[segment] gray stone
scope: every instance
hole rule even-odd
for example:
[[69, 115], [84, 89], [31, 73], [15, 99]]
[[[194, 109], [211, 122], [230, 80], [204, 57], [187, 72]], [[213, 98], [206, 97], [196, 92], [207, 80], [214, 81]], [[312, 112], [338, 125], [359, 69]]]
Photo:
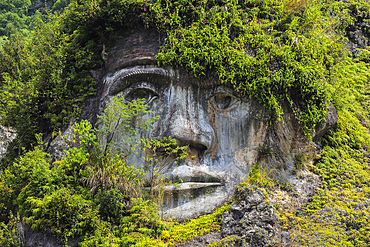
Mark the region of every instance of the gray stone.
[[16, 132], [11, 128], [4, 127], [4, 126], [0, 124], [0, 159], [6, 153], [8, 145], [16, 138]]
[[217, 232], [216, 232], [201, 236], [200, 236], [179, 244], [175, 246], [182, 247], [204, 247], [209, 246], [209, 244], [216, 242], [221, 240], [221, 233]]
[[[65, 151], [69, 149], [70, 148], [68, 144], [72, 142], [73, 136], [73, 124], [71, 124], [64, 130], [59, 132], [57, 136], [55, 137], [52, 141], [50, 137], [45, 139], [44, 143], [48, 145], [47, 152], [51, 154], [51, 162], [57, 161], [62, 159], [62, 158], [66, 156]], [[48, 140], [50, 140], [50, 143], [47, 143]]]
[[17, 229], [19, 238], [22, 244], [22, 246], [27, 247], [62, 247], [66, 246], [73, 247], [78, 246], [78, 243], [79, 239], [75, 238], [71, 239], [65, 244], [58, 240], [54, 235], [49, 229], [44, 229], [43, 231], [35, 232], [27, 225], [23, 225], [22, 223], [18, 223]]
[[256, 188], [245, 188], [243, 189], [239, 188], [236, 193], [235, 199], [238, 203], [231, 206], [229, 210], [224, 212], [222, 216], [222, 221], [221, 236], [226, 239], [220, 242], [225, 243], [231, 236], [234, 241], [233, 243], [228, 243], [227, 246], [268, 246], [273, 244], [273, 238], [275, 235], [275, 231], [274, 227], [277, 223], [277, 219], [273, 212], [273, 206], [268, 202], [263, 190]]
[[370, 46], [370, 40], [369, 23], [364, 20], [369, 19], [369, 16], [362, 16], [357, 13], [353, 12], [355, 13], [350, 13], [354, 19], [354, 20], [353, 24], [352, 24], [346, 28], [346, 37], [348, 38], [348, 42], [346, 43], [346, 47], [349, 51], [355, 55], [359, 53], [361, 53], [361, 49], [367, 49], [368, 46]]

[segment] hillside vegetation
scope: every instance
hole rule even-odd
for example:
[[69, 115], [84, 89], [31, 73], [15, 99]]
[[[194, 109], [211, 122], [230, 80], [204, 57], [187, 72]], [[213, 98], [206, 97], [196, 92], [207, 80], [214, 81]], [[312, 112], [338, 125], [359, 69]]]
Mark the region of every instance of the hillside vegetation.
[[[282, 228], [290, 232], [293, 241], [304, 246], [370, 246], [370, 177], [369, 160], [370, 154], [369, 113], [370, 47], [360, 47], [350, 52], [345, 47], [351, 30], [361, 29], [364, 39], [370, 37], [370, 4], [365, 0], [245, 0], [181, 0], [177, 1], [107, 0], [77, 0], [71, 2], [62, 14], [49, 12], [47, 18], [35, 15], [31, 27], [24, 31], [28, 20], [26, 16], [30, 3], [13, 4], [14, 9], [0, 15], [16, 14], [20, 20], [0, 27], [0, 35], [8, 35], [2, 41], [0, 49], [0, 107], [1, 123], [16, 130], [18, 138], [10, 144], [8, 153], [1, 161], [0, 188], [0, 246], [20, 246], [17, 223], [24, 222], [36, 231], [50, 230], [62, 243], [79, 238], [79, 246], [172, 246], [179, 242], [220, 229], [220, 217], [228, 204], [212, 213], [181, 224], [160, 218], [157, 209], [161, 194], [148, 194], [143, 188], [145, 182], [143, 172], [126, 163], [125, 154], [110, 152], [109, 146], [101, 148], [99, 140], [104, 134], [85, 120], [75, 125], [74, 140], [65, 158], [50, 165], [49, 156], [43, 150], [42, 133], [52, 133], [55, 137], [62, 127], [69, 124], [72, 119], [78, 119], [84, 100], [95, 93], [95, 83], [89, 71], [104, 66], [101, 57], [102, 46], [116, 29], [137, 27], [156, 28], [166, 34], [166, 41], [158, 57], [160, 65], [184, 66], [191, 74], [201, 77], [211, 70], [215, 71], [223, 83], [230, 84], [242, 95], [253, 97], [268, 109], [274, 121], [279, 121], [284, 113], [282, 105], [288, 102], [309, 140], [316, 124], [324, 121], [330, 100], [336, 108], [339, 116], [337, 125], [323, 137], [321, 158], [313, 165], [302, 167], [320, 176], [322, 183], [312, 200], [300, 210], [284, 211], [275, 206]], [[272, 191], [281, 185], [256, 168], [247, 181]], [[121, 102], [119, 109], [129, 122], [137, 112], [148, 110], [139, 102], [125, 104]], [[111, 114], [107, 110], [100, 121], [109, 121]], [[184, 150], [169, 150], [182, 156]], [[155, 184], [161, 185], [164, 181], [158, 176]], [[153, 143], [161, 147], [166, 143]]]

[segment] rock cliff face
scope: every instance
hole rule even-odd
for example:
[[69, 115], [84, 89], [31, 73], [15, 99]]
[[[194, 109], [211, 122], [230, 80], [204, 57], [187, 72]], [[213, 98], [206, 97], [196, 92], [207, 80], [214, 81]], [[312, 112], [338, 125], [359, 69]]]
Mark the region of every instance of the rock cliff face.
[[[115, 97], [123, 97], [127, 100], [144, 98], [148, 107], [153, 113], [147, 115], [143, 118], [161, 117], [154, 124], [151, 131], [140, 130], [137, 139], [145, 137], [159, 140], [164, 137], [173, 137], [179, 145], [187, 146], [189, 155], [181, 163], [169, 163], [160, 170], [168, 180], [178, 184], [178, 186], [166, 186], [165, 191], [163, 213], [169, 217], [182, 220], [210, 212], [230, 198], [238, 184], [245, 179], [252, 167], [257, 162], [275, 170], [274, 175], [277, 179], [287, 182], [293, 179], [294, 161], [296, 157], [304, 157], [305, 162], [311, 162], [320, 152], [320, 138], [336, 121], [337, 116], [334, 106], [330, 110], [326, 122], [316, 128], [313, 138], [314, 142], [308, 142], [288, 106], [285, 110], [284, 121], [273, 122], [262, 106], [255, 101], [252, 96], [241, 96], [234, 91], [231, 85], [222, 85], [217, 77], [211, 73], [201, 78], [196, 78], [190, 75], [182, 68], [158, 67], [155, 57], [163, 43], [163, 38], [156, 30], [138, 30], [134, 33], [120, 32], [104, 46], [105, 67], [92, 72], [97, 82], [98, 94], [89, 100], [81, 116], [95, 123], [97, 115], [102, 113], [107, 104]], [[143, 157], [148, 154], [138, 149], [138, 155], [128, 156], [128, 162], [139, 167], [144, 165]], [[128, 136], [122, 132], [115, 133], [114, 139], [123, 151], [127, 148], [124, 141]], [[59, 146], [52, 142], [51, 147]]]
[[[166, 186], [165, 191], [163, 213], [169, 217], [182, 220], [210, 212], [230, 198], [238, 184], [245, 179], [254, 164], [258, 162], [264, 166], [273, 169], [272, 175], [284, 182], [297, 182], [292, 172], [295, 168], [294, 161], [301, 158], [305, 162], [313, 162], [314, 158], [320, 154], [320, 139], [327, 130], [335, 124], [337, 117], [335, 108], [331, 106], [326, 122], [317, 127], [312, 142], [307, 141], [297, 121], [288, 106], [285, 110], [284, 121], [273, 121], [263, 108], [250, 96], [242, 96], [237, 94], [230, 85], [222, 85], [216, 76], [211, 73], [201, 78], [195, 78], [181, 68], [158, 67], [155, 57], [163, 43], [163, 38], [156, 30], [138, 30], [134, 33], [120, 32], [104, 48], [105, 68], [91, 72], [97, 81], [97, 95], [86, 101], [86, 106], [82, 111], [82, 117], [96, 124], [97, 115], [101, 114], [109, 101], [116, 97], [125, 97], [128, 101], [144, 97], [149, 108], [153, 113], [143, 117], [161, 116], [150, 131], [139, 130], [138, 139], [144, 137], [159, 139], [166, 137], [173, 137], [178, 144], [187, 146], [189, 155], [179, 164], [169, 163], [161, 171], [164, 176], [180, 186]], [[60, 159], [67, 147], [60, 136], [51, 141], [47, 141], [54, 160]], [[139, 167], [144, 165], [145, 152], [140, 149], [138, 155], [128, 157], [128, 162], [134, 163]], [[128, 136], [119, 131], [114, 137], [122, 149], [126, 147], [123, 140]], [[63, 131], [63, 135], [71, 138], [71, 126]]]

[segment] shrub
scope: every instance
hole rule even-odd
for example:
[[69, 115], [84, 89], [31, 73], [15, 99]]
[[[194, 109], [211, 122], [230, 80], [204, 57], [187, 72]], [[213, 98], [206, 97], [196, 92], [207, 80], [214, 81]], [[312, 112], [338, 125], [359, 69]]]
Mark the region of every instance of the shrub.
[[262, 168], [260, 164], [256, 163], [252, 168], [245, 181], [240, 184], [241, 188], [242, 187], [249, 185], [259, 185], [259, 186], [272, 188], [275, 184], [275, 183], [272, 178], [269, 177], [269, 175], [273, 170], [266, 168]]
[[127, 210], [132, 206], [130, 197], [124, 194], [120, 190], [113, 188], [109, 189], [99, 190], [95, 196], [96, 200], [96, 204], [99, 205], [99, 214], [103, 220], [107, 221], [115, 225], [119, 225], [121, 217], [129, 215]]
[[0, 221], [0, 246], [7, 247], [18, 247], [23, 246], [21, 239], [21, 233], [19, 230], [20, 219], [19, 215], [15, 216], [11, 213], [9, 216], [9, 220], [7, 224], [4, 224], [6, 223]]
[[154, 238], [157, 238], [166, 227], [165, 223], [161, 220], [158, 213], [158, 209], [157, 205], [149, 201], [144, 201], [140, 199], [135, 200], [135, 204], [127, 212], [127, 216], [121, 216], [120, 220], [120, 224], [115, 231], [116, 236], [120, 237], [122, 241], [122, 246], [145, 246], [146, 243], [149, 246], [155, 246], [156, 242], [160, 247], [160, 240], [154, 240]]
[[33, 230], [41, 230], [49, 227], [60, 239], [66, 241], [70, 238], [83, 235], [87, 232], [93, 232], [94, 228], [94, 218], [98, 218], [98, 212], [91, 207], [93, 205], [92, 201], [86, 200], [80, 194], [75, 194], [66, 188], [60, 188], [54, 192], [41, 198], [29, 197], [27, 198], [27, 202], [30, 208], [29, 209], [32, 214], [26, 215], [25, 219], [27, 224], [31, 225]]
[[5, 174], [2, 172], [0, 172], [0, 208], [2, 209], [0, 213], [0, 222], [5, 222], [8, 218], [10, 214], [11, 210], [15, 210], [12, 204], [12, 200], [14, 199], [15, 195], [14, 191], [15, 190], [11, 189], [11, 186], [5, 178]]

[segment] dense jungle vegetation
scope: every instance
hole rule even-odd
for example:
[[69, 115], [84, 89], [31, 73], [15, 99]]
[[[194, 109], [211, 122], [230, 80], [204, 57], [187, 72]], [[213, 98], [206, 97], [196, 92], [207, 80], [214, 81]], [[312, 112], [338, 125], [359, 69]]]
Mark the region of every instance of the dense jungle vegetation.
[[19, 32], [23, 33], [25, 35], [30, 30], [32, 26], [34, 21], [38, 18], [42, 18], [46, 19], [47, 12], [63, 12], [65, 7], [70, 3], [70, 0], [51, 0], [47, 1], [29, 0], [2, 0], [0, 3], [0, 38], [3, 39], [10, 36], [12, 33]]
[[[184, 66], [190, 73], [200, 77], [214, 69], [223, 83], [232, 84], [237, 92], [253, 97], [266, 107], [277, 122], [281, 119], [283, 103], [289, 103], [309, 140], [316, 125], [325, 119], [329, 100], [335, 105], [339, 116], [337, 124], [323, 139], [321, 158], [313, 165], [302, 164], [300, 169], [307, 169], [321, 177], [322, 183], [312, 200], [300, 210], [284, 211], [275, 206], [282, 228], [290, 232], [293, 241], [304, 246], [370, 246], [370, 178], [369, 159], [370, 155], [369, 112], [370, 48], [365, 46], [350, 53], [346, 48], [349, 31], [360, 27], [365, 37], [370, 37], [370, 4], [365, 0], [170, 0], [79, 0], [50, 2], [42, 11], [36, 11], [38, 3], [22, 0], [12, 1], [1, 0], [0, 5], [0, 106], [1, 124], [16, 129], [17, 137], [10, 145], [8, 153], [1, 159], [0, 176], [0, 246], [21, 246], [21, 240], [18, 235], [18, 222], [24, 222], [37, 232], [48, 229], [63, 243], [79, 238], [79, 246], [173, 246], [188, 239], [220, 229], [220, 217], [228, 204], [212, 213], [181, 224], [160, 218], [157, 211], [160, 195], [156, 193], [149, 194], [143, 190], [144, 179], [143, 172], [125, 163], [124, 154], [112, 152], [109, 141], [104, 147], [99, 140], [115, 130], [109, 129], [95, 129], [86, 120], [75, 124], [74, 139], [65, 158], [50, 164], [49, 155], [43, 150], [42, 133], [52, 132], [56, 136], [62, 126], [68, 125], [71, 119], [77, 119], [85, 99], [95, 93], [95, 83], [88, 70], [102, 67], [101, 46], [116, 29], [140, 26], [155, 28], [166, 34], [166, 41], [158, 57], [160, 65]], [[110, 106], [125, 115], [121, 124], [134, 136], [134, 131], [126, 123], [138, 112], [148, 111], [140, 102], [125, 103], [119, 101]], [[265, 188], [268, 193], [282, 185], [268, 178], [263, 170], [256, 166], [246, 182]], [[99, 119], [105, 124], [114, 119], [110, 107]], [[169, 142], [155, 143], [147, 139], [147, 147], [161, 147]], [[168, 149], [183, 157], [184, 149]], [[156, 184], [162, 184], [161, 177], [152, 177]]]

